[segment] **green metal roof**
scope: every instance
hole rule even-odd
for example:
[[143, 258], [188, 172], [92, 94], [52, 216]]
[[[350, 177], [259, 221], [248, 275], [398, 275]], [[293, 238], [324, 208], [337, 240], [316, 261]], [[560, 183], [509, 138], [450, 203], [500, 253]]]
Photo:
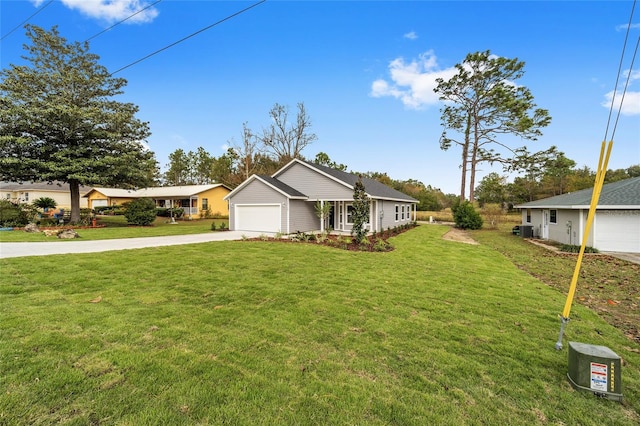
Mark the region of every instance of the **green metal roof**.
[[[636, 177], [603, 185], [599, 199], [598, 208], [603, 209], [640, 209], [640, 177]], [[544, 199], [534, 201], [514, 206], [518, 208], [561, 208], [576, 209], [589, 208], [593, 191], [593, 187], [571, 193], [564, 194]]]

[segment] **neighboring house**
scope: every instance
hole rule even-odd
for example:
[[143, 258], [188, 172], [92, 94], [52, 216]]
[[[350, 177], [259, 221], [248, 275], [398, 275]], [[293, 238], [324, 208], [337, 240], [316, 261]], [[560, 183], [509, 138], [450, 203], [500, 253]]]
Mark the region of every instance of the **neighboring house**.
[[[640, 253], [640, 176], [603, 185], [587, 244], [601, 251], [611, 251]], [[516, 207], [522, 209], [522, 225], [533, 227], [533, 236], [573, 245], [581, 245], [590, 206], [593, 188], [517, 205]]]
[[[351, 221], [354, 186], [359, 179], [356, 175], [305, 161], [294, 159], [271, 176], [255, 175], [250, 177], [225, 197], [229, 202], [229, 222], [231, 230], [291, 233], [297, 232], [322, 231], [328, 228], [340, 231], [350, 231], [353, 225]], [[413, 221], [418, 200], [372, 179], [362, 178], [366, 193], [370, 200], [369, 219], [366, 226], [369, 231], [380, 231]], [[317, 212], [316, 205], [324, 205], [328, 203], [332, 208], [325, 222], [321, 220]]]
[[[71, 209], [71, 198], [69, 185], [67, 183], [55, 182], [20, 183], [10, 182], [0, 182], [0, 197], [14, 203], [31, 203], [38, 198], [47, 197], [53, 199], [57, 204], [56, 209]], [[83, 198], [83, 195], [90, 191], [91, 187], [80, 186], [80, 207], [84, 208], [88, 207], [87, 200]]]
[[88, 199], [90, 209], [100, 206], [114, 206], [123, 204], [139, 198], [148, 198], [153, 200], [157, 207], [171, 207], [182, 208], [186, 217], [193, 219], [204, 217], [208, 214], [223, 216], [229, 216], [228, 203], [223, 199], [232, 190], [223, 184], [211, 184], [207, 185], [193, 185], [162, 187], [156, 187], [134, 190], [95, 187], [84, 196]]

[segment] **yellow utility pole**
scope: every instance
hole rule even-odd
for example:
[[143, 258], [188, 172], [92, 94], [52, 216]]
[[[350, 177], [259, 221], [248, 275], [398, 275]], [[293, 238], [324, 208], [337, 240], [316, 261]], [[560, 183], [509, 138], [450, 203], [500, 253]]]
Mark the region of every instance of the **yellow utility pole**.
[[[602, 144], [599, 161], [589, 210], [585, 227], [583, 234], [582, 242], [564, 308], [562, 313], [560, 333], [557, 341], [555, 347], [558, 351], [562, 349], [562, 340], [565, 326], [568, 322], [571, 308], [577, 284], [579, 274], [592, 223], [594, 218], [605, 176], [613, 142], [612, 140], [607, 145], [604, 140]], [[605, 152], [605, 145], [606, 147], [606, 155]]]

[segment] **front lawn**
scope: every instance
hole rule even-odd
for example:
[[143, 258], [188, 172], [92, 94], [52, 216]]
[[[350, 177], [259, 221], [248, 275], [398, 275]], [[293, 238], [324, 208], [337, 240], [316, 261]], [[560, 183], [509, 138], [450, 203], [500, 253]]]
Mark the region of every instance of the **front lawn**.
[[[441, 239], [448, 227], [422, 225], [391, 240], [397, 250], [390, 252], [351, 252], [318, 245], [252, 241], [219, 242], [128, 251], [0, 260], [0, 371], [0, 424], [311, 424], [405, 424], [426, 425], [497, 424], [634, 425], [640, 423], [640, 347], [583, 305], [573, 308], [563, 351], [554, 350], [565, 295], [516, 267], [511, 261], [488, 245], [469, 245]], [[624, 358], [622, 375], [624, 402], [616, 403], [573, 390], [566, 379], [568, 340], [607, 346]]]

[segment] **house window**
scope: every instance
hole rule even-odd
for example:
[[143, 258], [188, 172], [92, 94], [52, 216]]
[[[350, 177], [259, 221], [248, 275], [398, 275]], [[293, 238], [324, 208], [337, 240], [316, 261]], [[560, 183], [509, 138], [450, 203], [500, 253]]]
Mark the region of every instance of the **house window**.
[[407, 205], [406, 210], [407, 208], [406, 218], [407, 220], [411, 220], [411, 205]]
[[208, 210], [208, 200], [207, 198], [203, 198], [202, 201], [202, 210]]
[[11, 193], [6, 193], [6, 199], [9, 200], [10, 200], [11, 196]]
[[25, 193], [24, 194], [24, 201], [28, 203], [29, 201], [29, 193], [27, 192]]
[[550, 223], [552, 223], [556, 224], [557, 222], [557, 210], [553, 209], [551, 210], [550, 211]]
[[526, 223], [531, 223], [531, 209], [526, 209]]
[[397, 222], [399, 219], [399, 205], [395, 205], [395, 221]]
[[402, 205], [401, 208], [401, 220], [404, 221], [405, 219], [405, 205]]
[[352, 205], [348, 205], [347, 208], [347, 222], [348, 224], [352, 224], [353, 222], [353, 216], [354, 210]]
[[[353, 218], [354, 210], [353, 205], [349, 204], [348, 206], [347, 204], [347, 224], [353, 224]], [[366, 223], [370, 222], [369, 221], [368, 216], [365, 222]]]

